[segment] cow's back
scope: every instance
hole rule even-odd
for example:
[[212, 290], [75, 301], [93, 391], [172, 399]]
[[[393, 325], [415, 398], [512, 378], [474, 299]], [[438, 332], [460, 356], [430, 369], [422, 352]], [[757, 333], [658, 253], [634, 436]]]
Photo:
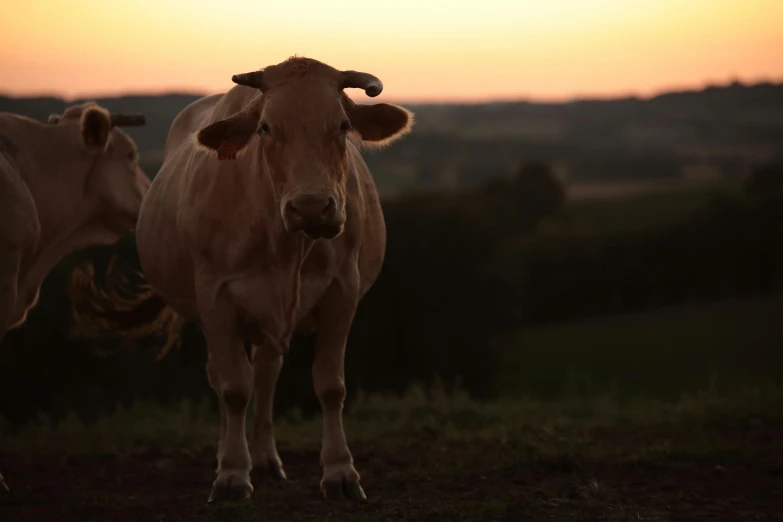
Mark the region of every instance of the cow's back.
[[140, 259], [145, 275], [152, 284], [178, 312], [186, 316], [195, 316], [195, 302], [194, 277], [192, 259], [182, 238], [182, 231], [178, 226], [178, 218], [182, 209], [180, 202], [198, 164], [197, 155], [204, 153], [199, 151], [194, 136], [199, 130], [213, 122], [224, 118], [238, 111], [257, 94], [257, 90], [236, 86], [226, 93], [208, 96], [195, 101], [184, 108], [171, 125], [165, 147], [163, 165], [153, 181], [144, 200], [137, 225], [137, 243]]

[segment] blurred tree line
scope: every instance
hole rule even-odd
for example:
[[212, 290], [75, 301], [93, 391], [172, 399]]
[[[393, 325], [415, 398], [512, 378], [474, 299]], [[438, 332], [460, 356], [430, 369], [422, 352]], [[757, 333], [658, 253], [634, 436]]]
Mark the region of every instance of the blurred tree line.
[[[360, 305], [349, 340], [346, 367], [349, 397], [358, 391], [402, 391], [413, 382], [432, 383], [437, 377], [448, 386], [459, 385], [480, 399], [497, 396], [496, 375], [501, 356], [490, 349], [491, 339], [524, 326], [595, 316], [640, 311], [697, 300], [767, 296], [783, 292], [783, 166], [770, 165], [757, 169], [745, 184], [745, 192], [718, 197], [682, 222], [661, 224], [642, 233], [612, 231], [609, 220], [623, 220], [623, 215], [607, 214], [606, 230], [585, 230], [560, 218], [567, 207], [564, 187], [547, 164], [535, 163], [524, 165], [514, 177], [489, 181], [479, 187], [446, 193], [414, 193], [383, 202], [388, 234], [387, 256], [381, 276]], [[71, 309], [64, 287], [67, 273], [83, 259], [107, 260], [111, 252], [120, 252], [124, 271], [140, 270], [132, 235], [111, 246], [80, 251], [61, 263], [45, 282], [38, 307], [32, 311], [25, 327], [8, 334], [0, 352], [0, 416], [17, 423], [42, 413], [58, 417], [74, 409], [87, 419], [134, 400], [174, 401], [186, 396], [212, 396], [204, 371], [206, 352], [198, 327], [186, 323], [181, 346], [156, 363], [154, 340], [130, 345], [115, 339], [98, 345], [67, 337]], [[295, 407], [309, 413], [318, 410], [309, 373], [314, 345], [312, 336], [296, 340], [286, 360], [276, 396], [278, 414]]]

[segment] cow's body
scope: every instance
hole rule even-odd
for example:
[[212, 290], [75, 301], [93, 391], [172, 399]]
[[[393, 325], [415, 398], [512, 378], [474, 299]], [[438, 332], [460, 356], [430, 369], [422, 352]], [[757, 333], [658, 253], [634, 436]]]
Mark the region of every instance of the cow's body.
[[[37, 302], [42, 282], [55, 265], [67, 254], [89, 245], [110, 244], [133, 228], [149, 181], [138, 167], [138, 154], [134, 142], [115, 126], [127, 124], [143, 124], [143, 118], [114, 115], [93, 103], [70, 106], [61, 116], [53, 115], [47, 125], [16, 114], [0, 113], [0, 345], [8, 330], [23, 325], [29, 311]], [[9, 489], [0, 474], [0, 486]]]
[[[208, 377], [220, 400], [222, 422], [218, 456], [218, 475], [213, 488], [213, 497], [250, 495], [249, 467], [272, 471], [278, 477], [285, 478], [272, 433], [272, 399], [282, 360], [294, 332], [316, 329], [319, 338], [313, 368], [314, 386], [324, 409], [324, 438], [321, 459], [324, 470], [322, 485], [325, 495], [364, 498], [342, 428], [341, 413], [344, 396], [343, 363], [345, 343], [357, 303], [378, 277], [385, 252], [385, 227], [375, 184], [356, 146], [348, 140], [332, 147], [329, 137], [319, 150], [320, 125], [291, 109], [276, 116], [271, 104], [289, 94], [287, 80], [304, 100], [311, 88], [334, 70], [316, 62], [292, 60], [276, 68], [303, 65], [305, 78], [286, 76], [270, 94], [238, 85], [225, 94], [206, 97], [186, 107], [174, 121], [167, 140], [163, 165], [144, 201], [137, 228], [137, 242], [141, 264], [151, 285], [180, 313], [201, 323], [209, 350]], [[298, 193], [280, 172], [318, 170], [305, 162], [311, 146], [313, 155], [329, 156], [337, 163], [317, 168], [341, 171], [309, 182], [305, 205], [325, 203], [311, 220]], [[245, 438], [245, 412], [251, 393], [255, 397], [256, 420], [249, 450]], [[287, 146], [299, 139], [303, 145], [301, 158], [293, 158], [282, 138]], [[269, 129], [263, 119], [271, 113], [272, 121], [299, 120]], [[234, 128], [242, 130], [241, 145], [231, 149]], [[252, 367], [243, 348], [245, 340], [253, 344]], [[227, 151], [230, 158], [237, 151], [236, 159], [220, 160], [213, 150]], [[287, 208], [286, 194], [293, 194], [294, 212]], [[285, 169], [276, 162], [276, 152], [285, 155]], [[209, 129], [219, 129], [216, 140], [204, 134]], [[334, 90], [334, 103], [340, 103], [341, 92]], [[233, 126], [227, 131], [220, 126], [228, 121]], [[296, 226], [306, 227], [308, 234], [297, 231]]]
[[132, 140], [112, 123], [110, 114], [93, 103], [70, 107], [54, 124], [44, 124], [23, 116], [6, 113], [0, 113], [0, 342], [7, 330], [24, 324], [28, 311], [37, 303], [40, 286], [51, 269], [66, 255], [85, 246], [111, 243], [134, 227], [143, 196], [150, 182], [138, 168], [136, 147]]
[[[192, 234], [207, 257], [221, 260], [221, 276], [231, 285], [248, 292], [245, 304], [240, 297], [236, 306], [248, 316], [249, 324], [263, 318], [264, 335], [281, 340], [291, 336], [290, 321], [299, 326], [349, 258], [354, 256], [362, 295], [368, 290], [379, 274], [385, 250], [385, 228], [377, 191], [369, 170], [355, 146], [350, 143], [351, 166], [347, 189], [348, 218], [343, 234], [333, 241], [319, 240], [309, 242], [305, 247], [309, 249], [300, 270], [298, 265], [303, 239], [274, 232], [280, 220], [276, 205], [264, 204], [264, 199], [271, 196], [270, 187], [259, 184], [257, 199], [247, 192], [256, 180], [252, 165], [259, 161], [257, 149], [248, 150], [234, 161], [220, 162], [198, 146], [192, 138], [194, 131], [234, 114], [256, 96], [255, 90], [237, 85], [227, 93], [203, 98], [186, 107], [173, 122], [166, 145], [164, 163], [148, 194], [138, 223], [137, 240], [145, 275], [155, 289], [181, 314], [190, 319], [199, 319], [196, 297], [195, 261], [187, 235]], [[259, 295], [279, 297], [271, 309], [290, 310], [299, 295], [301, 299], [294, 318], [284, 314], [279, 317], [253, 317], [251, 310]], [[296, 279], [301, 279], [301, 290], [295, 287]], [[263, 274], [263, 280], [249, 281], [248, 276], [255, 279]], [[271, 270], [260, 270], [272, 262]]]

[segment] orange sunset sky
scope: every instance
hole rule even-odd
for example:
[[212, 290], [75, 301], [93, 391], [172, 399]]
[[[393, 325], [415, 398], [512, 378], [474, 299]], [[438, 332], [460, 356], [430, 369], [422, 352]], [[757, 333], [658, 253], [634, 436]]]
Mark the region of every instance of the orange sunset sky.
[[71, 97], [169, 91], [222, 92], [231, 86], [230, 75], [276, 63], [294, 54], [316, 58], [338, 68], [362, 70], [379, 76], [386, 86], [381, 99], [407, 101], [477, 101], [495, 99], [559, 100], [576, 97], [642, 96], [673, 88], [698, 88], [710, 83], [722, 84], [735, 79], [748, 82], [783, 80], [783, 0], [478, 0], [469, 2], [430, 0], [355, 1], [251, 0], [80, 0], [58, 1], [30, 0], [5, 4], [0, 44], [0, 93], [19, 95], [50, 94]]

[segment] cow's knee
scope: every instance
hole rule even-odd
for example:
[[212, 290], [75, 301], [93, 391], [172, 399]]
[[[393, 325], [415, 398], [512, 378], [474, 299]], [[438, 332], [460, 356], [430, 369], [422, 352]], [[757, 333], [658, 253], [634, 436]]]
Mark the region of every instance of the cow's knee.
[[228, 413], [240, 414], [244, 413], [249, 403], [251, 391], [249, 386], [242, 386], [240, 382], [239, 385], [231, 385], [224, 388], [221, 392], [221, 398], [222, 400]]
[[316, 383], [316, 394], [322, 406], [325, 411], [338, 411], [342, 409], [346, 395], [346, 389], [344, 384], [339, 382], [317, 385]]
[[217, 368], [212, 377], [213, 384], [227, 413], [243, 415], [246, 410], [250, 400], [253, 388], [252, 375], [249, 363], [245, 362], [244, 364], [241, 363], [231, 368]]
[[237, 364], [229, 364], [225, 361], [218, 362], [211, 359], [207, 362], [206, 369], [208, 383], [227, 407], [234, 411], [238, 408], [243, 409], [247, 406], [252, 390], [252, 372], [249, 362], [240, 359]]

